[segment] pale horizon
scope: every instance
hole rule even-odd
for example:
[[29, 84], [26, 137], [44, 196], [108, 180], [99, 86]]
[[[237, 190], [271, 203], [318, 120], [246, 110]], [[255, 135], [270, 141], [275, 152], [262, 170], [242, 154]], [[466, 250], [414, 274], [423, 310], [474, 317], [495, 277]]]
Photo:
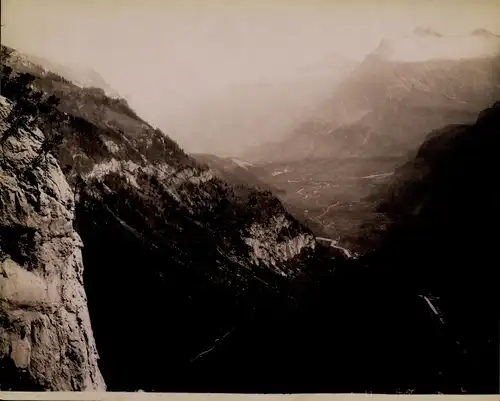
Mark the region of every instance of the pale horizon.
[[[466, 35], [476, 29], [487, 29], [497, 34], [500, 26], [500, 1], [387, 1], [371, 2], [367, 0], [337, 1], [217, 1], [103, 0], [99, 1], [23, 0], [3, 0], [2, 8], [2, 43], [24, 52], [45, 57], [54, 62], [87, 66], [98, 72], [109, 85], [129, 100], [132, 107], [151, 124], [158, 126], [189, 151], [231, 153], [252, 129], [238, 131], [238, 122], [232, 122], [235, 128], [203, 142], [194, 137], [200, 128], [189, 130], [190, 109], [203, 101], [217, 100], [235, 87], [294, 82], [301, 73], [333, 57], [358, 63], [384, 39], [398, 39], [420, 26], [428, 26], [445, 35]], [[335, 81], [335, 71], [331, 72], [327, 80]], [[270, 136], [264, 129], [261, 137]], [[252, 145], [249, 138], [244, 146]], [[256, 141], [263, 139], [256, 133]], [[311, 100], [317, 94], [310, 92]]]

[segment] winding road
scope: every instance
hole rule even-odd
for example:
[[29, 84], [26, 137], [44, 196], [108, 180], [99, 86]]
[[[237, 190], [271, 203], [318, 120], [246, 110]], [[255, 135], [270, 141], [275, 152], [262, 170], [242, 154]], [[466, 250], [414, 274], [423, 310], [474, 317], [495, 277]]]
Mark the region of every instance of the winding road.
[[327, 242], [329, 242], [331, 247], [335, 248], [339, 250], [349, 259], [356, 259], [357, 255], [352, 252], [348, 249], [338, 245], [338, 241], [330, 238], [318, 237], [316, 237], [316, 240]]

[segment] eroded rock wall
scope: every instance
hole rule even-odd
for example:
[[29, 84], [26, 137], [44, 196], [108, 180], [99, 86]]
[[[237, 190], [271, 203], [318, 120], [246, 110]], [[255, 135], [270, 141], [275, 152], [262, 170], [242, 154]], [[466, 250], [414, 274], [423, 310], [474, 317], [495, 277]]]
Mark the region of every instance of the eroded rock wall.
[[[39, 158], [39, 151], [44, 139], [43, 133], [37, 129], [19, 131], [5, 140], [0, 150], [0, 375], [0, 390], [105, 391], [105, 385], [97, 364], [98, 356], [91, 327], [83, 283], [82, 242], [73, 227], [74, 211], [74, 195], [63, 174], [58, 163], [50, 153]], [[2, 136], [5, 131], [5, 120], [10, 108], [9, 102], [1, 96], [0, 121]]]

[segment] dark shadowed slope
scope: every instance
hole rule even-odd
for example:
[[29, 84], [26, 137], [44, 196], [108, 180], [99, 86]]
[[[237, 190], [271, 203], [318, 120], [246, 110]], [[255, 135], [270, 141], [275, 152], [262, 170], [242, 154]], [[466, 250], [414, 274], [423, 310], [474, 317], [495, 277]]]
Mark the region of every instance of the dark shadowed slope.
[[[377, 238], [374, 252], [353, 263], [346, 269], [336, 269], [332, 275], [322, 277], [305, 307], [291, 320], [275, 324], [273, 334], [284, 340], [272, 349], [283, 356], [292, 351], [295, 358], [310, 369], [299, 373], [271, 363], [261, 374], [273, 376], [271, 372], [286, 371], [295, 388], [312, 388], [316, 391], [362, 391], [389, 392], [412, 389], [416, 393], [498, 393], [498, 325], [500, 308], [496, 277], [499, 263], [495, 252], [499, 237], [497, 228], [500, 223], [500, 192], [497, 183], [500, 170], [496, 159], [499, 147], [500, 102], [481, 112], [475, 124], [451, 126], [432, 132], [411, 161], [396, 171], [390, 184], [373, 196], [379, 205], [378, 211], [392, 221], [385, 235]], [[266, 348], [260, 353], [252, 354], [255, 365], [270, 350]], [[282, 376], [274, 374], [275, 383]]]
[[[285, 305], [293, 279], [305, 273], [305, 262], [315, 251], [317, 245], [312, 234], [291, 217], [272, 193], [246, 186], [229, 184], [187, 155], [169, 138], [143, 121], [120, 99], [108, 99], [101, 90], [78, 88], [64, 79], [28, 63], [22, 66], [33, 74], [35, 87], [60, 98], [57, 121], [40, 123], [47, 138], [60, 138], [60, 145], [51, 147], [76, 195], [75, 226], [83, 241], [84, 282], [89, 302], [89, 308], [100, 356], [100, 367], [109, 390], [186, 390], [195, 388], [207, 374], [217, 374], [216, 365], [210, 366], [194, 377], [199, 355], [226, 331], [239, 330], [241, 325], [274, 305]], [[11, 49], [3, 48], [2, 61], [14, 68], [13, 77], [19, 64]], [[222, 382], [215, 381], [213, 386], [223, 386]]]
[[497, 160], [500, 147], [500, 102], [481, 113], [476, 123], [472, 125], [452, 126], [433, 132], [420, 148], [416, 157], [399, 169], [392, 184], [379, 192], [376, 197], [383, 200], [379, 206], [379, 212], [384, 213], [393, 222], [388, 232], [379, 239], [379, 250], [373, 255], [377, 263], [412, 291], [430, 299], [443, 320], [441, 326], [463, 355], [464, 362], [457, 373], [465, 388], [473, 392], [498, 392], [498, 341], [499, 301], [496, 277], [499, 264], [496, 250], [499, 238], [498, 229], [500, 222], [500, 191], [497, 185], [500, 170]]

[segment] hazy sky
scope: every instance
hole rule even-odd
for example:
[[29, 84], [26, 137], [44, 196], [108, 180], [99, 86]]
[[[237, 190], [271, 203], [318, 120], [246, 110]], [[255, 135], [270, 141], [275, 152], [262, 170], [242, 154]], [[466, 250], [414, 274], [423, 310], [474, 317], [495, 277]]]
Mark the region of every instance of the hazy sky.
[[392, 38], [410, 31], [416, 26], [428, 25], [445, 34], [464, 34], [476, 28], [485, 28], [500, 34], [500, 0], [427, 0], [304, 0], [300, 1], [260, 0], [201, 0], [2, 0], [2, 42], [26, 52], [44, 56], [55, 61], [78, 63], [92, 67], [100, 73], [111, 86], [131, 100], [132, 105], [142, 116], [156, 124], [164, 116], [186, 107], [194, 100], [216, 96], [231, 84], [276, 81], [294, 74], [295, 70], [317, 63], [333, 53], [352, 59], [359, 59], [376, 47], [382, 38]]

